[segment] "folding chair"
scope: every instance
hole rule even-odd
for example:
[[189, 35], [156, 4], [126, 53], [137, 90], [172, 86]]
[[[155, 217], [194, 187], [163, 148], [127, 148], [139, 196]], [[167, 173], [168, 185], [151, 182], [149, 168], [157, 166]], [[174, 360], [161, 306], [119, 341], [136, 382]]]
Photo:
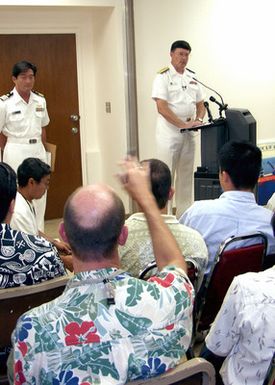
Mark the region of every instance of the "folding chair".
[[263, 385], [274, 385], [275, 383], [275, 353], [274, 353], [267, 372]]
[[195, 317], [195, 332], [198, 330], [208, 330], [211, 324], [214, 320], [221, 306], [226, 293], [234, 277], [247, 272], [257, 272], [261, 270], [267, 249], [267, 239], [266, 235], [260, 232], [240, 236], [233, 236], [221, 243], [211, 270], [206, 280], [205, 286], [203, 289], [203, 293], [200, 299], [200, 306]]
[[[11, 346], [11, 334], [15, 327], [18, 318], [25, 312], [35, 307], [52, 300], [59, 296], [63, 291], [69, 279], [69, 276], [61, 276], [63, 277], [54, 278], [38, 284], [29, 286], [23, 286], [11, 288], [0, 289], [0, 352]], [[6, 368], [2, 367], [0, 369], [0, 384], [8, 384], [6, 374]]]
[[215, 385], [215, 369], [211, 363], [202, 358], [193, 358], [180, 364], [171, 370], [161, 375], [145, 380], [138, 380], [126, 383], [125, 385]]
[[[153, 260], [141, 271], [139, 275], [139, 279], [142, 279], [146, 280], [151, 276], [157, 273], [157, 265], [155, 260]], [[198, 273], [197, 268], [192, 264], [193, 263], [188, 261], [187, 263], [188, 267], [188, 276], [194, 287], [196, 293], [197, 290], [198, 282]]]

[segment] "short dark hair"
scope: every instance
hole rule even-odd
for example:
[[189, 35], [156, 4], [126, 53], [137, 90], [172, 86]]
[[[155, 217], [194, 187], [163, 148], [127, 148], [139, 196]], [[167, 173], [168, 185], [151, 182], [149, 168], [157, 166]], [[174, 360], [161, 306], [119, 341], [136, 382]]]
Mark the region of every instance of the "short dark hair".
[[41, 160], [37, 158], [31, 158], [31, 157], [25, 159], [18, 168], [17, 173], [17, 178], [19, 187], [23, 187], [27, 186], [29, 179], [32, 178], [38, 183], [40, 182], [42, 178], [46, 176], [51, 174], [51, 170], [50, 166]]
[[171, 52], [177, 49], [178, 48], [180, 48], [188, 50], [190, 52], [191, 52], [191, 48], [190, 44], [186, 41], [182, 40], [178, 40], [174, 42], [173, 42], [171, 46], [170, 52]]
[[33, 72], [35, 77], [37, 71], [37, 67], [33, 64], [27, 61], [20, 61], [13, 66], [12, 71], [12, 77], [13, 75], [16, 79], [21, 73], [23, 73], [29, 70], [30, 68]]
[[84, 225], [78, 215], [77, 207], [72, 202], [75, 193], [70, 196], [65, 204], [63, 217], [65, 230], [68, 241], [73, 252], [78, 258], [84, 261], [87, 261], [92, 258], [98, 261], [108, 257], [117, 245], [118, 239], [125, 221], [125, 210], [121, 199], [110, 189], [110, 198], [111, 204], [105, 212], [93, 220], [93, 223], [88, 227]]
[[140, 163], [148, 162], [150, 166], [150, 170], [151, 188], [153, 194], [156, 200], [159, 209], [163, 209], [166, 205], [169, 198], [169, 194], [171, 187], [172, 180], [171, 173], [169, 167], [162, 161], [157, 159], [151, 158], [153, 159], [144, 160]]
[[219, 162], [220, 171], [226, 171], [229, 175], [236, 189], [240, 189], [244, 188], [253, 189], [257, 183], [260, 173], [262, 165], [262, 157], [261, 150], [256, 146], [250, 143], [243, 141], [231, 141], [224, 144], [222, 148], [220, 149], [218, 158]]
[[14, 170], [7, 164], [3, 162], [0, 162], [0, 224], [1, 222], [2, 224], [6, 217], [11, 203], [14, 198], [15, 200], [17, 190], [16, 181], [16, 174]]

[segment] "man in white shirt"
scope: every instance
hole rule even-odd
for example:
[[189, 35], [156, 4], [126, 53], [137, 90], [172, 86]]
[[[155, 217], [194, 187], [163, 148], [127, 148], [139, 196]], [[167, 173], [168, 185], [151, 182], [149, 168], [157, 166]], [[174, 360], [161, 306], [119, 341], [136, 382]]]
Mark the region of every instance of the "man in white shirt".
[[69, 245], [64, 242], [50, 237], [39, 230], [37, 220], [35, 208], [33, 204], [33, 199], [40, 199], [45, 193], [49, 187], [51, 170], [49, 165], [37, 158], [26, 158], [18, 168], [17, 176], [18, 182], [18, 190], [16, 196], [14, 211], [11, 221], [11, 227], [14, 229], [25, 232], [29, 234], [42, 236], [54, 244], [61, 254], [65, 254], [62, 258], [66, 266], [70, 270], [72, 270], [71, 253]]
[[268, 254], [275, 254], [275, 242], [271, 225], [272, 212], [256, 203], [255, 197], [253, 192], [258, 180], [259, 175], [261, 168], [261, 152], [259, 148], [250, 143], [233, 141], [226, 143], [221, 149], [219, 153], [219, 164], [220, 168], [219, 177], [221, 186], [224, 191], [218, 199], [197, 201], [184, 213], [180, 219], [180, 223], [184, 224], [193, 228], [200, 232], [204, 239], [208, 248], [209, 254], [209, 260], [206, 274], [209, 272], [221, 242], [230, 237], [241, 235], [258, 231], [262, 231], [268, 237]]
[[194, 160], [195, 152], [195, 142], [194, 133], [189, 130], [202, 124], [205, 111], [203, 100], [203, 93], [199, 83], [194, 78], [196, 73], [186, 68], [191, 51], [191, 47], [189, 43], [182, 40], [178, 40], [173, 43], [170, 50], [171, 64], [159, 71], [153, 83], [152, 96], [156, 103], [158, 114], [156, 128], [157, 154], [157, 158], [165, 162], [171, 170], [174, 186], [174, 177], [176, 176], [175, 183], [177, 218], [191, 205], [193, 199], [192, 193]]
[[[46, 141], [46, 127], [49, 123], [49, 118], [47, 110], [46, 100], [42, 94], [33, 90], [37, 69], [34, 64], [27, 61], [20, 61], [13, 66], [12, 71], [12, 80], [15, 86], [12, 91], [7, 94], [0, 97], [0, 141], [3, 148], [3, 161], [10, 165], [16, 173], [18, 167], [25, 158], [32, 157], [36, 157], [45, 162], [47, 160], [45, 147]], [[46, 194], [39, 201], [35, 201], [35, 205], [38, 219], [39, 229], [43, 231], [44, 227], [44, 217], [46, 206]]]
[[[275, 312], [275, 302], [274, 298], [275, 288], [275, 265], [271, 268], [260, 273], [248, 273], [235, 277], [228, 291], [221, 308], [214, 322], [206, 339], [206, 348], [202, 356], [210, 361], [219, 369], [220, 365], [216, 366], [217, 362], [221, 357], [225, 357], [220, 370], [220, 374], [224, 385], [262, 385], [275, 350], [275, 330], [274, 326]], [[274, 234], [275, 232], [275, 214], [273, 220]]]

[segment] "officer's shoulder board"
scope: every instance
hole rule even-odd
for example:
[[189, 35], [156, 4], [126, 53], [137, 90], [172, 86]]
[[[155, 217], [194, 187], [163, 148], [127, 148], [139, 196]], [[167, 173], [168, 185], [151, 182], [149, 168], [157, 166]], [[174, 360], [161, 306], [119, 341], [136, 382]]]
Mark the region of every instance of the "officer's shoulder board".
[[33, 93], [43, 98], [45, 98], [43, 94], [35, 90], [32, 90]]
[[167, 66], [163, 68], [158, 71], [158, 74], [162, 74], [168, 71], [169, 69], [169, 67]]
[[0, 100], [5, 101], [10, 98], [13, 94], [13, 92], [10, 92], [10, 93], [3, 95], [0, 97]]

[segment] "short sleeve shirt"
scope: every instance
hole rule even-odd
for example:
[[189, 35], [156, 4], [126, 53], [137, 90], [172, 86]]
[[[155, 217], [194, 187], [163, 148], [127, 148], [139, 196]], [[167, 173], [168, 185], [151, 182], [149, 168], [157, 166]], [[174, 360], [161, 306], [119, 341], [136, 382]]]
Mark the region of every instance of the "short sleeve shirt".
[[194, 78], [194, 74], [185, 69], [184, 74], [179, 74], [170, 63], [169, 69], [162, 73], [157, 74], [153, 84], [152, 98], [156, 98], [166, 100], [170, 109], [181, 119], [192, 118], [196, 111], [196, 103], [202, 101], [204, 96], [201, 88], [197, 81]]
[[30, 98], [28, 103], [25, 102], [14, 88], [11, 94], [11, 96], [4, 100], [0, 100], [0, 132], [1, 130], [6, 137], [27, 138], [41, 138], [42, 127], [46, 126], [49, 122], [49, 118], [47, 110], [46, 101], [44, 97], [40, 96], [33, 92], [31, 92]]
[[183, 270], [173, 267], [167, 267], [158, 275], [145, 282], [113, 268], [77, 273], [68, 283], [64, 293], [55, 300], [30, 311], [20, 318], [13, 335], [15, 376], [21, 376], [22, 382], [48, 385], [65, 383], [79, 385], [99, 384], [106, 385], [122, 384], [133, 379], [150, 377], [162, 373], [176, 365], [189, 346], [192, 332], [192, 316], [193, 288]]
[[207, 348], [217, 355], [226, 357], [220, 372], [225, 385], [262, 385], [269, 365], [275, 350], [275, 329], [274, 325], [275, 315], [275, 267], [259, 273], [247, 273], [234, 278], [220, 310], [206, 339]]

